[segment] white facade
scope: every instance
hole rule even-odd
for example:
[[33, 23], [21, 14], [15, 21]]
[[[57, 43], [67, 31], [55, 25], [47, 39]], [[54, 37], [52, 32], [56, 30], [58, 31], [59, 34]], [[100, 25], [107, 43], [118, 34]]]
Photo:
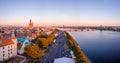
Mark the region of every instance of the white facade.
[[16, 47], [15, 44], [11, 44], [9, 45], [8, 45], [0, 47], [0, 61], [3, 61], [8, 59], [17, 55], [17, 49], [14, 47]]
[[[12, 41], [14, 43], [8, 44], [10, 42], [6, 43], [6, 45], [0, 46], [0, 62], [3, 61], [13, 57], [17, 55], [17, 39], [16, 38], [12, 39]], [[4, 43], [4, 41], [1, 41], [1, 44]], [[10, 40], [9, 38], [8, 40]], [[7, 39], [6, 39], [7, 40]], [[5, 42], [6, 42], [6, 41]]]

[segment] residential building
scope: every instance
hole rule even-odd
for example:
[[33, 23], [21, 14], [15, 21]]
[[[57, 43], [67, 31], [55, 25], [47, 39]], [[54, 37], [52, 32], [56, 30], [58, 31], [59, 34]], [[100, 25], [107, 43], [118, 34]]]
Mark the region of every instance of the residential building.
[[[4, 37], [6, 36], [4, 35], [5, 36], [0, 36], [0, 62], [4, 61], [17, 55], [17, 40], [15, 36], [13, 38], [12, 36], [12, 39]], [[13, 34], [11, 35], [13, 36]]]

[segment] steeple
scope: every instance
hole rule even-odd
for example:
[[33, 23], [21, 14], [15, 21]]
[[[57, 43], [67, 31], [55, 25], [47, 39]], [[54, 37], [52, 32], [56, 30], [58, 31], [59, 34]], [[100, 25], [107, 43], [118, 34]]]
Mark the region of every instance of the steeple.
[[31, 18], [30, 20], [30, 25], [31, 23]]
[[30, 18], [29, 29], [32, 30], [33, 28], [33, 23], [31, 19]]

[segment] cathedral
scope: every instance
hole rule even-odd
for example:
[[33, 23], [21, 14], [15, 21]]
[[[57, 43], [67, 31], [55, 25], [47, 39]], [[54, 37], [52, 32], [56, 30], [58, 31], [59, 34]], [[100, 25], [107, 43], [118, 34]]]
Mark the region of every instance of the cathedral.
[[30, 18], [29, 29], [30, 30], [32, 30], [34, 26], [32, 20]]

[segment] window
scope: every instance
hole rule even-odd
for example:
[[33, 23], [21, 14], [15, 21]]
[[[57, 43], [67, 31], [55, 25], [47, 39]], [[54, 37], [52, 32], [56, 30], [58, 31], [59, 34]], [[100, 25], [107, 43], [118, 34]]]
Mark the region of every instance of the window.
[[3, 53], [5, 52], [4, 50]]
[[4, 45], [3, 48], [4, 50]]
[[3, 59], [4, 61], [4, 58]]
[[5, 56], [3, 53], [3, 58]]

